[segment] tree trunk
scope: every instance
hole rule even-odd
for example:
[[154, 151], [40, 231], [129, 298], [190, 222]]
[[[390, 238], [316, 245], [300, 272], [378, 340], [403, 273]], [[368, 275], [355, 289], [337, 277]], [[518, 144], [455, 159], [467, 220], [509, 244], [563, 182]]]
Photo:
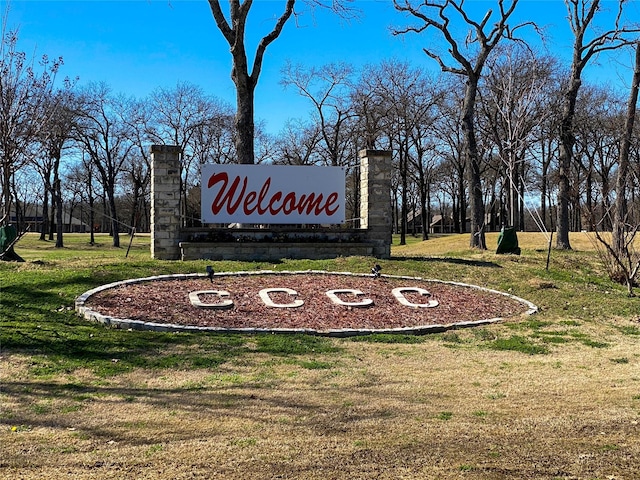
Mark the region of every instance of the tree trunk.
[[518, 183], [519, 191], [519, 230], [524, 232], [526, 228], [525, 221], [525, 212], [526, 208], [524, 200], [525, 194], [525, 187], [523, 177], [521, 177]]
[[18, 233], [24, 231], [22, 230], [27, 227], [24, 226], [24, 210], [21, 205], [21, 201], [20, 200], [16, 182], [16, 177], [17, 176], [13, 175], [11, 180], [12, 198], [14, 199], [15, 219], [14, 225]]
[[237, 109], [235, 120], [237, 164], [255, 164], [254, 153], [254, 93], [260, 73], [264, 54], [268, 46], [279, 37], [285, 25], [292, 15], [296, 0], [287, 0], [284, 12], [277, 20], [273, 30], [261, 39], [257, 46], [251, 74], [250, 75], [245, 48], [245, 29], [247, 17], [253, 2], [249, 0], [242, 2], [235, 0], [230, 2], [230, 15], [231, 25], [227, 21], [221, 9], [219, 0], [209, 0], [211, 11], [218, 27], [229, 44], [233, 63], [231, 77], [236, 87]]
[[46, 236], [49, 225], [49, 217], [48, 219], [49, 211], [49, 190], [45, 184], [43, 195], [42, 214], [43, 221], [42, 225], [39, 239], [42, 241], [46, 240]]
[[[93, 191], [91, 187], [89, 187], [89, 197], [88, 201], [89, 205], [89, 216], [90, 238], [90, 245], [95, 245], [95, 230], [94, 226], [95, 222], [95, 215]], [[91, 176], [89, 181], [91, 183]]]
[[463, 216], [460, 212], [460, 208], [459, 205], [461, 200], [461, 196], [457, 195], [458, 200], [456, 201], [455, 195], [452, 200], [452, 206], [453, 228], [453, 232], [458, 233], [464, 233], [460, 223]]
[[101, 225], [101, 232], [103, 233], [107, 233], [111, 234], [110, 227], [108, 223], [107, 224], [108, 219], [107, 212], [108, 212], [107, 203], [107, 196], [104, 191], [101, 198], [102, 202], [102, 206]]
[[115, 185], [111, 185], [109, 189], [108, 196], [108, 200], [111, 219], [111, 226], [113, 238], [113, 247], [120, 248], [119, 233], [119, 227], [117, 217], [117, 210], [116, 206], [114, 190], [115, 190]]
[[234, 122], [236, 137], [235, 141], [237, 160], [239, 164], [255, 164], [254, 139], [255, 132], [254, 117], [254, 93], [259, 71], [255, 72], [255, 78], [250, 74], [244, 44], [244, 31], [247, 12], [241, 7], [239, 11], [243, 12], [234, 24], [235, 34], [231, 49], [233, 64], [231, 77], [236, 87], [236, 113]]
[[61, 182], [56, 172], [54, 179], [54, 198], [56, 214], [56, 240], [55, 247], [60, 248], [64, 247], [63, 238], [63, 234], [64, 226], [62, 202], [61, 187]]
[[429, 208], [430, 199], [429, 190], [428, 186], [424, 184], [425, 180], [421, 172], [421, 183], [422, 185], [420, 190], [421, 196], [420, 200], [421, 210], [422, 236], [422, 240], [424, 241], [428, 240], [429, 214], [430, 206]]
[[508, 166], [509, 174], [509, 186], [508, 190], [509, 204], [509, 226], [514, 227], [515, 229], [518, 216], [517, 211], [517, 202], [516, 179], [518, 175], [516, 162], [510, 157]]
[[12, 197], [11, 192], [12, 164], [9, 152], [4, 154], [2, 165], [3, 178], [2, 185], [3, 199], [2, 206], [2, 210], [0, 213], [0, 222], [4, 225], [8, 225], [10, 224]]
[[393, 198], [392, 203], [391, 214], [392, 212], [392, 233], [394, 234], [398, 233], [397, 222], [398, 214], [397, 210], [398, 202], [398, 196], [397, 191], [395, 188], [392, 193]]
[[585, 186], [585, 206], [588, 213], [588, 218], [587, 231], [591, 232], [595, 230], [596, 226], [596, 213], [594, 208], [593, 199], [593, 185], [592, 164], [593, 160], [590, 158], [589, 160], [590, 164], [587, 172]]
[[237, 102], [237, 109], [234, 123], [236, 131], [236, 144], [237, 162], [240, 164], [255, 164], [254, 151], [254, 133], [255, 129], [254, 120], [254, 96], [255, 86], [248, 74], [240, 75], [241, 78], [235, 78], [237, 94], [236, 98]]
[[[54, 239], [55, 228], [56, 220], [56, 210], [57, 210], [55, 201], [52, 197], [52, 209], [50, 217], [49, 225], [48, 240], [51, 241]], [[53, 197], [54, 193], [52, 193]]]
[[611, 200], [610, 195], [611, 195], [609, 179], [610, 171], [607, 171], [605, 175], [604, 174], [602, 178], [601, 189], [601, 204], [602, 220], [603, 230], [610, 231], [612, 230], [612, 220], [611, 216], [605, 213], [611, 211]]
[[485, 250], [486, 246], [484, 227], [484, 205], [483, 200], [479, 157], [477, 144], [475, 136], [474, 115], [475, 104], [478, 84], [478, 78], [470, 75], [467, 81], [463, 106], [462, 129], [465, 141], [465, 151], [469, 190], [471, 227], [470, 247]]
[[63, 208], [62, 201], [61, 182], [59, 174], [60, 164], [60, 158], [59, 154], [54, 156], [53, 172], [54, 176], [53, 183], [53, 189], [52, 196], [56, 211], [56, 239], [55, 248], [64, 248], [63, 239], [63, 232], [64, 228], [63, 219]]
[[567, 250], [571, 249], [569, 238], [570, 225], [569, 208], [571, 200], [570, 175], [573, 156], [573, 149], [575, 142], [575, 137], [573, 131], [573, 124], [578, 93], [581, 85], [580, 72], [574, 61], [569, 86], [564, 95], [564, 103], [560, 127], [559, 166], [557, 222], [556, 248]]
[[466, 211], [467, 207], [466, 202], [465, 175], [465, 170], [463, 166], [458, 169], [459, 176], [458, 181], [458, 192], [457, 194], [458, 198], [456, 214], [454, 216], [455, 233], [466, 233]]
[[495, 206], [498, 201], [496, 194], [495, 184], [491, 191], [491, 200], [489, 203], [491, 206], [489, 212], [489, 227], [490, 231], [494, 231], [497, 229], [496, 220], [497, 216], [496, 214], [496, 210]]
[[[430, 226], [432, 216], [431, 201], [431, 191], [432, 190], [428, 189], [427, 194], [426, 211], [424, 212], [423, 229], [423, 240], [429, 240]], [[442, 218], [442, 222], [444, 222], [444, 218]]]
[[406, 152], [401, 141], [399, 151], [399, 164], [401, 180], [401, 186], [402, 190], [401, 195], [400, 233], [400, 245], [406, 245], [407, 210], [407, 163]]
[[[547, 180], [549, 164], [544, 158], [544, 151], [543, 153], [541, 184], [540, 191], [541, 209], [543, 224], [546, 229], [548, 225], [551, 230], [551, 221], [547, 225], [547, 202], [546, 202], [548, 191], [548, 182]], [[548, 216], [551, 220], [551, 211]]]

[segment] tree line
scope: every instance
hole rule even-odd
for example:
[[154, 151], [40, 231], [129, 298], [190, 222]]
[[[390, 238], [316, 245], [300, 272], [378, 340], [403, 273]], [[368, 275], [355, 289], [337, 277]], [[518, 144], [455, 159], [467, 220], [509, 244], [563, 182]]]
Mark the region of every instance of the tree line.
[[[417, 34], [441, 36], [448, 49], [424, 51], [441, 67], [438, 74], [392, 59], [359, 68], [344, 62], [317, 66], [286, 64], [282, 69], [282, 83], [292, 95], [301, 95], [308, 100], [308, 116], [290, 120], [277, 135], [269, 135], [259, 121], [249, 127], [239, 121], [239, 110], [188, 82], [156, 89], [143, 99], [114, 92], [105, 84], [78, 85], [78, 80], [55, 81], [63, 62], [42, 56], [37, 67], [18, 48], [18, 31], [3, 31], [0, 64], [0, 164], [2, 183], [2, 221], [26, 225], [30, 211], [38, 211], [40, 236], [56, 238], [56, 246], [62, 246], [65, 221], [76, 215], [91, 228], [112, 232], [114, 245], [119, 247], [119, 231], [149, 230], [150, 144], [178, 145], [182, 148], [179, 188], [184, 226], [199, 226], [199, 168], [205, 163], [236, 163], [250, 133], [254, 163], [345, 166], [348, 177], [347, 199], [350, 225], [358, 226], [358, 151], [364, 149], [392, 150], [394, 163], [392, 187], [393, 224], [403, 243], [409, 233], [428, 239], [430, 223], [437, 217], [439, 230], [471, 234], [471, 246], [485, 249], [484, 232], [508, 225], [519, 229], [558, 230], [559, 248], [569, 248], [569, 230], [615, 230], [614, 225], [640, 226], [640, 142], [635, 128], [629, 128], [630, 93], [583, 81], [582, 72], [591, 58], [609, 49], [635, 46], [637, 30], [620, 23], [623, 1], [611, 29], [588, 36], [588, 30], [599, 11], [599, 1], [567, 0], [568, 17], [575, 37], [574, 54], [569, 66], [554, 56], [537, 52], [516, 35], [520, 28], [536, 28], [526, 22], [510, 27], [509, 22], [518, 2], [496, 1], [496, 8], [477, 21], [469, 17], [463, 2], [395, 2], [396, 7], [418, 23], [395, 31], [397, 35]], [[454, 20], [468, 28], [466, 38], [455, 38], [451, 24]], [[620, 197], [625, 199], [623, 219], [614, 219]], [[212, 7], [217, 24], [224, 30], [223, 13]]]

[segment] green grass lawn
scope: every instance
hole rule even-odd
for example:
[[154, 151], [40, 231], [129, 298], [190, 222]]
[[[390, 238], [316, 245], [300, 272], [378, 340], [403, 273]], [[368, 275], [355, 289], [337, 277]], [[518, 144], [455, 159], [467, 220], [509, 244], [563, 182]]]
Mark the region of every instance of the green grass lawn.
[[[131, 335], [121, 331], [100, 329], [100, 335], [95, 335], [96, 327], [77, 318], [73, 309], [75, 297], [99, 285], [125, 279], [164, 274], [204, 272], [206, 265], [212, 263], [217, 272], [260, 269], [283, 270], [305, 270], [310, 269], [367, 273], [374, 260], [360, 257], [339, 258], [334, 260], [284, 260], [278, 263], [258, 262], [159, 261], [150, 259], [148, 235], [136, 236], [126, 258], [128, 239], [123, 238], [123, 248], [112, 248], [108, 235], [97, 235], [95, 245], [89, 244], [87, 235], [65, 235], [65, 248], [56, 249], [53, 242], [42, 242], [33, 234], [25, 237], [15, 249], [26, 261], [22, 263], [0, 262], [1, 307], [1, 348], [5, 351], [23, 351], [37, 355], [41, 370], [70, 369], [83, 365], [107, 371], [159, 364], [194, 363], [190, 354], [163, 360], [157, 353], [164, 342], [181, 343], [186, 350], [203, 341], [197, 336], [183, 334], [177, 341], [175, 335], [151, 333]], [[424, 278], [470, 283], [511, 293], [529, 300], [541, 307], [540, 321], [558, 322], [562, 319], [583, 322], [604, 321], [615, 318], [632, 318], [640, 312], [637, 298], [627, 298], [623, 287], [609, 281], [585, 234], [576, 234], [571, 241], [585, 249], [566, 252], [552, 251], [550, 267], [547, 271], [545, 240], [540, 234], [521, 234], [522, 256], [496, 255], [490, 250], [483, 252], [467, 249], [468, 235], [436, 236], [424, 243], [412, 236], [406, 246], [393, 245], [391, 260], [379, 261], [384, 273], [420, 276]], [[237, 350], [238, 339], [230, 336], [232, 347], [224, 355], [203, 353], [204, 357], [196, 361], [204, 365], [224, 361], [224, 356]], [[496, 234], [488, 234], [488, 246], [496, 243]], [[111, 360], [115, 358], [123, 360], [115, 365]]]
[[[298, 478], [639, 478], [640, 468], [631, 460], [640, 456], [640, 351], [640, 299], [627, 297], [625, 287], [610, 282], [587, 234], [572, 235], [573, 251], [552, 251], [548, 271], [546, 239], [540, 234], [519, 234], [522, 256], [495, 255], [497, 234], [487, 235], [488, 251], [469, 250], [469, 235], [435, 236], [425, 242], [411, 236], [404, 247], [394, 243], [389, 261], [354, 256], [332, 260], [264, 262], [159, 261], [150, 259], [148, 235], [137, 235], [126, 258], [129, 237], [122, 237], [122, 248], [113, 248], [107, 235], [98, 235], [96, 245], [90, 245], [88, 235], [65, 235], [65, 248], [59, 249], [29, 233], [15, 248], [24, 263], [0, 262], [0, 478]], [[203, 272], [209, 263], [217, 272], [260, 269], [368, 272], [374, 262], [380, 263], [384, 273], [470, 283], [511, 293], [539, 305], [541, 313], [526, 319], [426, 336], [382, 335], [345, 339], [295, 335], [233, 335], [142, 332], [104, 328], [75, 316], [74, 298], [93, 287], [120, 280], [161, 274]]]

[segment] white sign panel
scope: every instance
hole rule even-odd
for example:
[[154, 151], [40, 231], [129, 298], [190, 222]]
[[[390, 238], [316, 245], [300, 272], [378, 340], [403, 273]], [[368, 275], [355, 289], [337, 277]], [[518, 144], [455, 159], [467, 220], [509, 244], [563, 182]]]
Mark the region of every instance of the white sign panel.
[[203, 223], [252, 223], [275, 224], [319, 223], [330, 224], [343, 223], [345, 219], [345, 175], [343, 167], [284, 166], [268, 165], [219, 165], [209, 164], [202, 167], [201, 211]]

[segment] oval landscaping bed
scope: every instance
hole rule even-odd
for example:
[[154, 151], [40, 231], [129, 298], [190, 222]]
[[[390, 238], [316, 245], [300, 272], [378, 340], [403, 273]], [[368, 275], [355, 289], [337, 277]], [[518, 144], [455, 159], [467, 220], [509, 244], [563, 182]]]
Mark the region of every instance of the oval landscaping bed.
[[[504, 293], [471, 285], [410, 277], [383, 275], [376, 278], [370, 275], [313, 271], [295, 272], [258, 271], [253, 272], [216, 273], [210, 279], [206, 274], [170, 275], [129, 280], [102, 286], [84, 293], [76, 301], [76, 311], [87, 319], [120, 328], [168, 331], [200, 331], [254, 333], [272, 332], [281, 333], [304, 333], [339, 336], [379, 333], [428, 333], [483, 324], [534, 313], [538, 308], [526, 300]], [[400, 300], [393, 294], [398, 287], [403, 289]], [[269, 292], [261, 299], [260, 290], [277, 289]], [[326, 292], [338, 289], [332, 300]], [[225, 308], [214, 308], [226, 301]], [[361, 294], [354, 295], [350, 290], [358, 290]], [[301, 304], [296, 307], [284, 306]]]

